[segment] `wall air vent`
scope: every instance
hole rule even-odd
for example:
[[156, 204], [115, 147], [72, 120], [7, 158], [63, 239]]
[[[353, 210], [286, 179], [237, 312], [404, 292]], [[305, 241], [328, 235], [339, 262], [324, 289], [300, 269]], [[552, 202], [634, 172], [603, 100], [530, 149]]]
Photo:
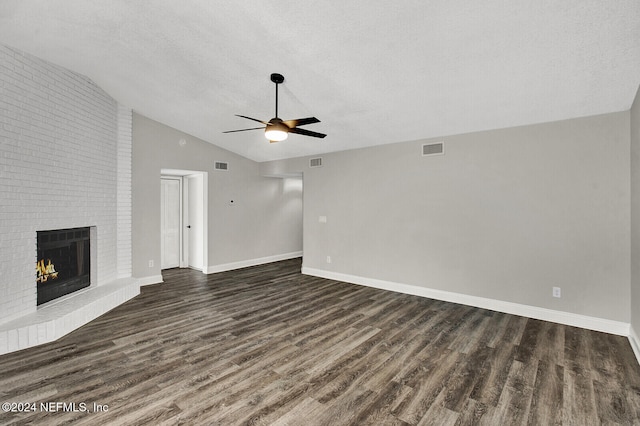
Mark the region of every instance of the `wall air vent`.
[[322, 158], [320, 157], [316, 158], [313, 158], [309, 160], [309, 167], [312, 168], [317, 167], [321, 167], [322, 165]]
[[228, 169], [228, 163], [226, 162], [220, 162], [216, 161], [215, 164], [214, 169], [216, 170], [227, 171]]
[[423, 144], [422, 146], [422, 156], [443, 155], [444, 153], [444, 142], [438, 142], [436, 143]]

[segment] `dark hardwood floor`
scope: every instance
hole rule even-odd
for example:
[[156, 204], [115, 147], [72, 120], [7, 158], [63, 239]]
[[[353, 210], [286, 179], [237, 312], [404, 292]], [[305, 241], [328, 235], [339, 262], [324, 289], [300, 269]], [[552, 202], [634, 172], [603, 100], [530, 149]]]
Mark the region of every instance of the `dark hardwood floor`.
[[31, 412], [0, 412], [1, 424], [162, 424], [393, 425], [640, 424], [640, 368], [626, 338], [501, 313], [301, 275], [300, 259], [296, 259], [208, 276], [191, 270], [164, 270], [165, 283], [144, 287], [139, 296], [55, 342], [0, 357], [0, 402], [30, 403]]

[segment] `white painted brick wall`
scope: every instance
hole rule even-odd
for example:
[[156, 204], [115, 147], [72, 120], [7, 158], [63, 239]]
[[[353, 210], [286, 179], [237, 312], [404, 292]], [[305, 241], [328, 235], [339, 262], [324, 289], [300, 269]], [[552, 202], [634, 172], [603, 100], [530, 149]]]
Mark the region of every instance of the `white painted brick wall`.
[[36, 230], [97, 226], [97, 282], [91, 285], [99, 285], [131, 273], [131, 191], [130, 186], [131, 164], [131, 111], [117, 106], [117, 102], [86, 77], [0, 44], [0, 324], [36, 310], [35, 264], [36, 260]]
[[131, 183], [132, 147], [132, 113], [131, 109], [118, 105], [117, 112], [117, 136], [118, 140], [117, 159], [117, 249], [117, 261], [118, 269], [117, 273], [119, 278], [128, 277], [132, 276], [132, 248], [131, 237], [132, 215]]

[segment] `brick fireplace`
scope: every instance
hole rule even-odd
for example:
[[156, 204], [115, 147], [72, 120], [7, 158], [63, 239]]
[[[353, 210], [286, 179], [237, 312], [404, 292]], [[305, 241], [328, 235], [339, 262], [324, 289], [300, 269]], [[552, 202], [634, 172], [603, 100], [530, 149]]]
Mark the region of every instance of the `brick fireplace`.
[[[131, 110], [120, 105], [88, 78], [17, 50], [0, 45], [0, 191], [0, 269], [3, 277], [0, 286], [0, 354], [46, 342], [60, 337], [137, 294], [139, 289], [131, 275]], [[41, 260], [38, 255], [38, 231], [65, 230], [84, 228], [90, 239], [90, 261], [87, 265], [85, 243], [72, 242], [76, 252], [82, 244], [82, 270], [89, 269], [89, 282], [80, 284], [82, 290], [47, 302], [38, 295], [35, 268], [38, 264], [46, 271], [62, 273], [51, 255]]]

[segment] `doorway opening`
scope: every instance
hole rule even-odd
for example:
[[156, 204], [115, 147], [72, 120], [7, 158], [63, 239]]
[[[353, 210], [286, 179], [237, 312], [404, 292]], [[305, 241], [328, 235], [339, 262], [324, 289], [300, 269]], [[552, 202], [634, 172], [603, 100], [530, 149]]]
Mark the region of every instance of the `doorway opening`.
[[191, 268], [207, 273], [208, 245], [208, 214], [207, 210], [208, 178], [208, 172], [171, 169], [162, 169], [161, 174], [161, 269], [179, 268]]

